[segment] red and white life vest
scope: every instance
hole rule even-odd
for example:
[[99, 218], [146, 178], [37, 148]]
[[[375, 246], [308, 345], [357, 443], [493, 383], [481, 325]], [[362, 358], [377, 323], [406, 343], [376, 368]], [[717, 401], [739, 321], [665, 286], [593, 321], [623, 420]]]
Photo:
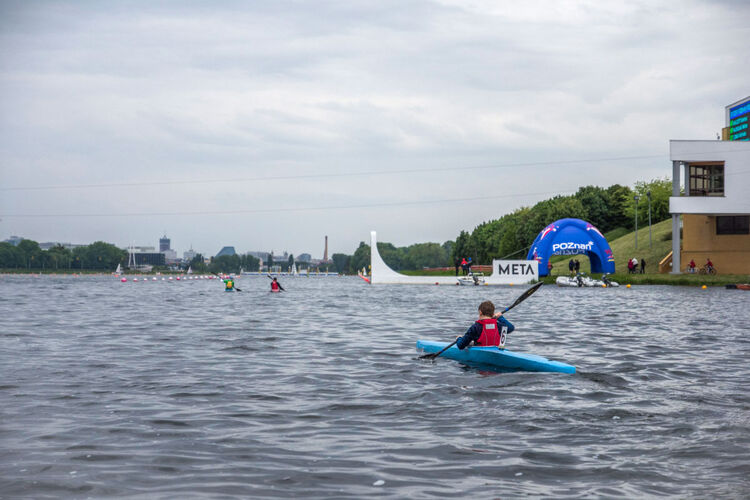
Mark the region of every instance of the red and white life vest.
[[271, 287], [272, 291], [277, 291], [279, 290], [279, 286], [278, 282], [274, 281], [271, 282]]
[[502, 330], [498, 330], [498, 324], [497, 320], [493, 318], [477, 320], [477, 323], [482, 324], [482, 332], [476, 344], [480, 346], [504, 346], [507, 331], [507, 327], [503, 325]]

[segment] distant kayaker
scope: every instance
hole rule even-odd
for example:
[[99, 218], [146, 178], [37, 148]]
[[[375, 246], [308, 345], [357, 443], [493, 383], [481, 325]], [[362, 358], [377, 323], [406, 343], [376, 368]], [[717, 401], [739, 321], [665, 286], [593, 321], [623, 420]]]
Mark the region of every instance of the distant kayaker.
[[233, 279], [229, 278], [223, 280], [223, 281], [225, 284], [225, 290], [229, 291], [234, 289], [234, 283]]
[[274, 292], [284, 291], [284, 288], [278, 282], [276, 277], [275, 276], [272, 280], [271, 285], [271, 291]]
[[478, 309], [478, 320], [468, 329], [464, 335], [458, 338], [456, 345], [460, 350], [470, 345], [487, 346], [497, 346], [504, 345], [505, 338], [505, 334], [510, 333], [515, 329], [513, 325], [502, 316], [502, 312], [495, 312], [494, 304], [490, 301], [486, 301], [481, 303]]

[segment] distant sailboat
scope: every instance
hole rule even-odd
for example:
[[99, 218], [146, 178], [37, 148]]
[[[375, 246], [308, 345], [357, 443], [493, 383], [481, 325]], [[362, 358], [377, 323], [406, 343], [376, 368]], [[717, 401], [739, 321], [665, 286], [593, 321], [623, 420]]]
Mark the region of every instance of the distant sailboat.
[[121, 265], [119, 262], [118, 265], [116, 269], [113, 274], [116, 276], [120, 276], [122, 274], [122, 270]]
[[298, 274], [297, 268], [296, 267], [296, 263], [293, 263], [291, 271], [292, 276], [297, 276]]
[[190, 265], [186, 273], [187, 274], [193, 274], [193, 272], [191, 267]]

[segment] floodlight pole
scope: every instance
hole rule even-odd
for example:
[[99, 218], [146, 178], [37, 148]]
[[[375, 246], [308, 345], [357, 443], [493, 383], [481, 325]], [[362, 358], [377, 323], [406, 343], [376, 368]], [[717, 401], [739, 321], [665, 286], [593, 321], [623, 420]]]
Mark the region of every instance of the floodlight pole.
[[651, 218], [651, 192], [649, 191], [647, 192], [648, 204], [648, 213], [649, 235], [649, 248], [652, 248], [652, 239]]
[[640, 198], [638, 194], [634, 196], [635, 206], [635, 248], [637, 251], [638, 247], [638, 202]]

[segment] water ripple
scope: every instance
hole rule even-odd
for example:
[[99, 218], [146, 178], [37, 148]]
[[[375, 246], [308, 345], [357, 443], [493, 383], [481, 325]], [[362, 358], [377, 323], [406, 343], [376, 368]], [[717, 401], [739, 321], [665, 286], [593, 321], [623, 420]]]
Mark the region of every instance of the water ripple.
[[563, 289], [547, 286], [507, 315], [518, 329], [509, 336], [509, 349], [540, 354], [576, 365], [578, 374], [497, 373], [439, 358], [435, 363], [416, 360], [416, 338], [451, 340], [473, 321], [478, 303], [489, 298], [500, 306], [512, 303], [521, 288], [367, 286], [355, 278], [283, 279], [287, 294], [268, 294], [266, 278], [241, 278], [242, 293], [227, 294], [213, 281], [121, 283], [108, 277], [0, 277], [1, 350], [0, 496], [46, 498], [65, 496], [159, 498], [202, 497], [307, 498], [562, 497], [746, 497], [750, 487], [750, 396], [747, 392], [750, 294], [734, 290], [635, 286], [630, 289]]

